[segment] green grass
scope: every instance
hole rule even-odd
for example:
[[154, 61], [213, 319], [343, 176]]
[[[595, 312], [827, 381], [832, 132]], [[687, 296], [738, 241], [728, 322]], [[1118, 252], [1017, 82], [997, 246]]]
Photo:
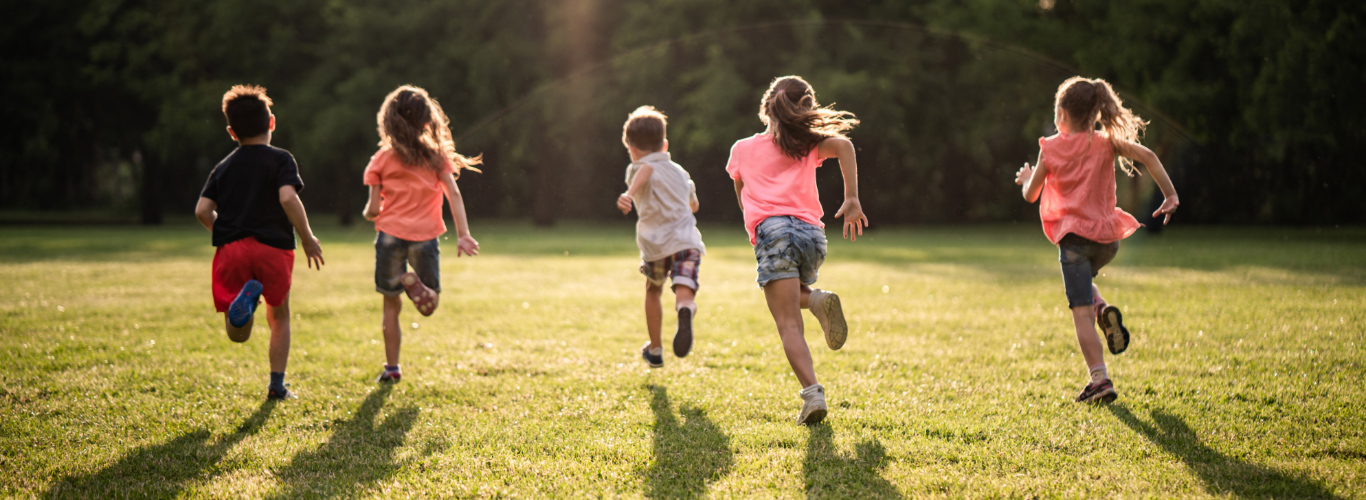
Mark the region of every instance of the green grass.
[[1163, 235], [1132, 237], [1098, 282], [1111, 302], [1123, 307], [1135, 341], [1127, 354], [1106, 357], [1122, 398], [1107, 407], [1071, 403], [1085, 376], [1058, 275], [1056, 251], [1034, 226], [881, 229], [854, 243], [833, 240], [819, 285], [841, 292], [851, 324], [849, 345], [831, 353], [807, 320], [818, 375], [829, 391], [830, 418], [812, 429], [794, 425], [798, 389], [753, 276], [753, 258], [740, 227], [703, 227], [710, 251], [703, 261], [694, 354], [649, 371], [636, 355], [643, 340], [642, 289], [630, 226], [567, 225], [550, 231], [488, 221], [474, 228], [485, 255], [458, 259], [447, 242], [442, 308], [429, 319], [405, 309], [404, 382], [388, 388], [371, 383], [383, 360], [379, 295], [373, 292], [371, 230], [323, 228], [325, 270], [296, 269], [292, 306], [296, 316], [289, 379], [300, 399], [265, 404], [267, 330], [262, 321], [247, 344], [228, 342], [209, 295], [210, 236], [199, 227], [0, 227], [0, 495], [8, 497], [423, 497], [430, 496], [1055, 497], [1366, 497], [1366, 333], [1366, 231], [1359, 229], [1243, 229], [1172, 227]]

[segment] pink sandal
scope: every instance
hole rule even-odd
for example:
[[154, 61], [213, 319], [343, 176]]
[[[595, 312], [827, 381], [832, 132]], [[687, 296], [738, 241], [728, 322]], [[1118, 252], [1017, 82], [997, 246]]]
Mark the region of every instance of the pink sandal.
[[409, 298], [412, 300], [415, 307], [423, 316], [430, 316], [435, 310], [437, 306], [438, 293], [422, 284], [416, 274], [411, 271], [400, 276], [400, 281], [404, 288]]

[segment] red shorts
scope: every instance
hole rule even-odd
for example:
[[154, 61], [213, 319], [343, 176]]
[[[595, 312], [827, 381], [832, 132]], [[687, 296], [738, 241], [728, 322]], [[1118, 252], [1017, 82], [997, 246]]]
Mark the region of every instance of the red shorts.
[[247, 281], [255, 279], [263, 284], [262, 295], [269, 306], [277, 307], [285, 303], [291, 286], [295, 252], [262, 244], [252, 236], [217, 247], [212, 266], [212, 292], [217, 312], [226, 312]]

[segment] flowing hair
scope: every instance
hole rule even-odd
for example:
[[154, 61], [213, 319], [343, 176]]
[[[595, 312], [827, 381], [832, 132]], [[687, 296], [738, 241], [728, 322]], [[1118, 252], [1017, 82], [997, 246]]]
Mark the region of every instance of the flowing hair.
[[474, 165], [482, 164], [482, 155], [470, 158], [457, 154], [449, 125], [450, 121], [437, 101], [421, 88], [404, 84], [387, 95], [377, 115], [380, 148], [391, 148], [405, 165], [425, 168], [435, 172], [443, 171], [448, 160], [455, 166], [455, 176], [459, 177], [462, 168], [480, 172]]
[[[1149, 122], [1140, 118], [1129, 109], [1124, 107], [1122, 101], [1113, 90], [1109, 83], [1101, 79], [1088, 79], [1078, 76], [1065, 80], [1059, 87], [1055, 97], [1055, 105], [1064, 111], [1074, 123], [1082, 124], [1081, 128], [1091, 131], [1098, 122], [1113, 146], [1123, 141], [1138, 143]], [[1132, 177], [1138, 172], [1129, 158], [1119, 155], [1119, 163], [1124, 172]]]
[[776, 143], [786, 156], [798, 159], [810, 153], [822, 140], [833, 137], [844, 137], [843, 133], [855, 127], [859, 122], [852, 113], [833, 110], [829, 106], [823, 107], [818, 104], [813, 88], [799, 76], [786, 76], [775, 79], [762, 98], [759, 117], [772, 133]]

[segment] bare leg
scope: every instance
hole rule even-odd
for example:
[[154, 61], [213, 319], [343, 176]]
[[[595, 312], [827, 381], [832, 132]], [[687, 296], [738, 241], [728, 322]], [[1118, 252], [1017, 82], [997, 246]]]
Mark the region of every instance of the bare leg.
[[269, 350], [269, 355], [271, 371], [282, 373], [286, 371], [291, 340], [291, 333], [290, 310], [287, 294], [285, 300], [279, 307], [273, 307], [267, 304], [267, 318], [271, 331], [271, 336]]
[[694, 309], [696, 309], [695, 297], [696, 292], [693, 289], [686, 286], [674, 285], [673, 290], [676, 296], [676, 309], [687, 307]]
[[385, 342], [386, 364], [392, 366], [398, 366], [401, 343], [401, 329], [399, 323], [399, 316], [402, 306], [402, 302], [400, 296], [384, 296], [383, 301], [382, 329]]
[[811, 355], [804, 338], [803, 321], [801, 314], [801, 309], [803, 294], [801, 284], [797, 278], [788, 278], [768, 282], [764, 289], [766, 300], [771, 313], [775, 320], [786, 356], [800, 384], [804, 388], [817, 383]]
[[247, 341], [250, 337], [254, 321], [254, 315], [248, 319], [247, 323], [241, 327], [234, 327], [228, 319], [227, 314], [224, 313], [225, 322], [227, 334], [230, 340], [240, 343]]
[[800, 309], [810, 309], [810, 302], [809, 300], [812, 289], [808, 286], [803, 283], [800, 287]]
[[650, 349], [662, 348], [661, 332], [662, 312], [661, 300], [662, 290], [662, 286], [653, 285], [647, 279], [646, 283], [645, 304], [644, 303], [647, 326], [647, 330], [650, 341]]
[[1102, 345], [1095, 328], [1096, 315], [1093, 304], [1071, 308], [1078, 341], [1088, 368], [1099, 365], [1104, 362]]
[[1092, 287], [1093, 291], [1093, 301], [1094, 307], [1093, 307], [1096, 318], [1098, 321], [1100, 314], [1102, 305], [1107, 305], [1108, 303], [1101, 294], [1098, 287], [1093, 283]]

